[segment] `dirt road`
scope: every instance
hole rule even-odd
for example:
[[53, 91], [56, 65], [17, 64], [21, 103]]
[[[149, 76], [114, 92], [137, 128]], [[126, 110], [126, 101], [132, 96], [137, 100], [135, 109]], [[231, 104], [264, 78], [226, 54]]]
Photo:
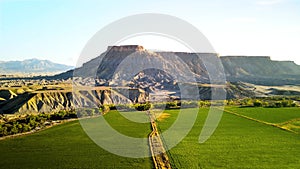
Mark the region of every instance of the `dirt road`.
[[149, 135], [149, 143], [154, 163], [156, 169], [171, 169], [171, 167], [169, 159], [165, 150], [162, 142], [157, 129], [157, 125], [156, 124], [154, 115], [149, 111], [147, 111], [148, 117], [149, 115], [151, 125], [152, 127], [152, 131]]

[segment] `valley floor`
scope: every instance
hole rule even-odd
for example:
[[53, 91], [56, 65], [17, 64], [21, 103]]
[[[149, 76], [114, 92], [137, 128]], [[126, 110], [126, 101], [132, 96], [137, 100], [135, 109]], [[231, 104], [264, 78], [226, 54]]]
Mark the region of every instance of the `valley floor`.
[[[204, 143], [200, 144], [198, 141], [200, 133], [209, 110], [208, 108], [200, 108], [196, 121], [193, 127], [186, 137], [176, 146], [168, 152], [172, 168], [300, 168], [300, 135], [296, 133], [298, 131], [300, 112], [300, 108], [248, 108], [226, 107], [218, 127], [213, 135]], [[0, 141], [0, 159], [0, 168], [101, 168], [154, 168], [152, 158], [127, 158], [115, 155], [110, 153], [96, 145], [86, 134], [81, 127], [79, 121], [75, 121], [53, 127], [43, 131], [29, 135], [6, 139]], [[105, 115], [105, 118], [113, 128], [122, 133], [129, 136], [147, 138], [152, 129], [149, 123], [138, 123], [132, 122], [122, 116], [116, 111], [111, 111]], [[179, 109], [166, 110], [157, 118], [158, 130], [162, 133], [170, 128], [179, 115]], [[278, 127], [258, 122], [259, 121], [279, 125], [285, 125], [294, 132], [283, 130]], [[195, 109], [184, 109], [182, 113], [190, 111]], [[244, 116], [258, 120], [258, 121], [251, 120], [242, 116]], [[229, 113], [225, 111], [235, 112], [236, 114]], [[163, 136], [162, 141], [167, 144]], [[150, 153], [150, 150], [144, 153]]]

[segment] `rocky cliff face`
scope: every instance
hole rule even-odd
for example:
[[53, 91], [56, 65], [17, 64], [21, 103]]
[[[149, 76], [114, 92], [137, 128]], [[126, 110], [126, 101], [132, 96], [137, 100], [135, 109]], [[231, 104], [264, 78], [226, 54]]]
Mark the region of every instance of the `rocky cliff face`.
[[[152, 52], [145, 49], [141, 46], [135, 45], [130, 45], [128, 46], [109, 46], [106, 51], [96, 58], [86, 63], [81, 67], [67, 73], [66, 77], [74, 76], [87, 77], [96, 77], [99, 79], [107, 81], [116, 81], [119, 79], [124, 79], [128, 72], [134, 72], [136, 67], [144, 67], [144, 64], [152, 63], [154, 68], [155, 66], [160, 68], [160, 70], [153, 69], [150, 71], [143, 72], [143, 75], [147, 76], [147, 79], [160, 79], [160, 77], [153, 77], [159, 74], [169, 81], [173, 80], [177, 77], [170, 78], [171, 72], [177, 72], [176, 75], [183, 74], [187, 68], [200, 83], [209, 83], [209, 79], [206, 67], [207, 65], [211, 66], [216, 63], [210, 63], [209, 58], [213, 58], [220, 57], [216, 54], [212, 53], [197, 53], [175, 52]], [[246, 79], [253, 80], [253, 84], [259, 81], [268, 81], [272, 79], [288, 78], [291, 81], [300, 79], [300, 66], [291, 61], [273, 61], [267, 56], [221, 56], [220, 59], [223, 66], [228, 81], [242, 81]], [[127, 81], [136, 82], [134, 75], [133, 78]], [[137, 71], [135, 75], [139, 75], [141, 79], [141, 75]], [[202, 62], [206, 59], [206, 63]], [[118, 69], [120, 66], [124, 68]], [[109, 83], [104, 84], [109, 86]], [[174, 59], [175, 57], [180, 59]]]
[[263, 56], [257, 56], [253, 57], [245, 56], [228, 56], [224, 57], [221, 57], [222, 62], [226, 72], [226, 75], [231, 76], [243, 76], [247, 75], [256, 76], [261, 76], [270, 77], [286, 75], [298, 75], [300, 72], [300, 66], [291, 61], [273, 61], [269, 58], [271, 57]]
[[226, 74], [227, 80], [232, 82], [239, 81], [245, 81], [250, 83], [266, 85], [275, 85], [294, 84], [298, 84], [300, 81], [300, 66], [291, 61], [274, 61], [269, 58], [271, 57], [263, 56], [257, 56], [253, 57], [247, 56], [228, 56], [224, 57], [220, 57]]
[[[164, 90], [174, 92], [180, 95], [178, 84], [195, 82], [201, 84], [211, 83], [207, 67], [210, 71], [219, 70], [223, 67], [227, 82], [238, 84], [238, 82], [245, 82], [263, 85], [275, 85], [296, 84], [300, 84], [300, 66], [291, 61], [274, 61], [266, 56], [228, 56], [220, 57], [214, 53], [197, 53], [175, 52], [152, 52], [145, 49], [142, 46], [134, 45], [128, 46], [110, 46], [106, 51], [96, 58], [86, 63], [81, 67], [60, 76], [65, 77], [80, 77], [84, 79], [90, 78], [95, 81], [94, 85], [101, 86], [123, 86], [142, 89], [149, 93], [153, 93]], [[222, 66], [216, 63], [216, 58], [220, 58]], [[251, 96], [252, 94], [248, 92], [241, 92]], [[213, 77], [222, 75], [220, 74], [214, 74]], [[232, 93], [232, 97], [237, 96]], [[207, 94], [202, 93], [202, 96]], [[202, 91], [208, 91], [206, 89]]]
[[[86, 63], [81, 67], [74, 70], [73, 76], [85, 78], [88, 77], [96, 77], [97, 85], [104, 86], [128, 86], [136, 88], [141, 88], [147, 91], [153, 91], [157, 89], [175, 90], [179, 88], [175, 84], [182, 82], [190, 82], [209, 83], [209, 77], [203, 62], [202, 59], [211, 58], [218, 58], [217, 54], [201, 53], [168, 52], [152, 52], [147, 50], [140, 46], [131, 45], [133, 46], [118, 46], [108, 47], [107, 51], [102, 54], [98, 57]], [[212, 67], [217, 67], [218, 65], [212, 63]]]
[[126, 90], [124, 89], [122, 90], [127, 91], [128, 95], [126, 96], [121, 93], [120, 89], [116, 90], [112, 89], [94, 89], [92, 90], [79, 90], [75, 92], [73, 91], [56, 91], [46, 90], [42, 91], [26, 92], [22, 94], [9, 98], [7, 100], [0, 102], [0, 114], [27, 113], [42, 113], [40, 112], [48, 113], [57, 111], [62, 110], [71, 110], [76, 108], [89, 107], [93, 107], [95, 108], [105, 104], [131, 104], [139, 102], [146, 102], [148, 95], [141, 90], [135, 89]]
[[[149, 94], [153, 97], [149, 100], [155, 101], [154, 98], [165, 99], [192, 99], [187, 96], [193, 96], [198, 94], [189, 89], [196, 86], [199, 90], [199, 99], [211, 99], [211, 95], [212, 91], [222, 90], [227, 92], [227, 98], [236, 98], [273, 95], [285, 93], [294, 94], [300, 93], [289, 88], [288, 91], [284, 88], [270, 89], [262, 87], [257, 88], [248, 84], [273, 85], [300, 84], [300, 66], [291, 61], [273, 61], [268, 57], [263, 56], [259, 57], [233, 56], [228, 56], [220, 57], [216, 54], [212, 53], [161, 52], [151, 52], [138, 45], [130, 45], [128, 46], [109, 46], [107, 50], [99, 56], [84, 64], [80, 67], [56, 76], [48, 77], [50, 79], [59, 79], [72, 78], [75, 86], [81, 86], [78, 91], [74, 92], [65, 90], [45, 90], [28, 92], [17, 94], [9, 90], [0, 90], [0, 113], [31, 112], [38, 112], [55, 111], [63, 109], [73, 109], [76, 107], [97, 107], [104, 104], [123, 104], [140, 103], [148, 101]], [[220, 72], [220, 67], [224, 67], [224, 72], [226, 76], [227, 83], [220, 86], [219, 84], [211, 82], [212, 75], [209, 76], [209, 70], [214, 72]], [[191, 92], [182, 97], [181, 84], [190, 87], [184, 92]], [[221, 60], [220, 65], [216, 62], [217, 58]], [[215, 73], [214, 78], [222, 75]], [[88, 89], [84, 88], [96, 87], [97, 89]]]

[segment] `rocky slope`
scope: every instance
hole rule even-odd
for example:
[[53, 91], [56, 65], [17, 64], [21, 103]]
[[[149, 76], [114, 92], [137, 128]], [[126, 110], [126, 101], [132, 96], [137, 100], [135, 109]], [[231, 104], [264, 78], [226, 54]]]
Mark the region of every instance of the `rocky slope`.
[[83, 89], [75, 91], [66, 90], [62, 91], [58, 90], [47, 90], [28, 92], [19, 95], [13, 94], [6, 94], [10, 92], [10, 91], [5, 92], [4, 90], [0, 93], [2, 97], [7, 96], [11, 96], [4, 101], [0, 102], [0, 114], [27, 113], [37, 113], [42, 112], [49, 113], [54, 111], [65, 110], [71, 110], [76, 108], [89, 107], [89, 108], [93, 107], [95, 108], [105, 104], [131, 104], [139, 102], [145, 102], [148, 96], [144, 91], [136, 89], [125, 90], [117, 89], [96, 89]]
[[[293, 95], [298, 95], [300, 91], [295, 89], [294, 85], [300, 84], [300, 66], [291, 61], [274, 61], [267, 57], [225, 56], [220, 58], [217, 54], [211, 53], [162, 52], [155, 52], [149, 51], [138, 45], [131, 45], [129, 46], [111, 46], [103, 53], [80, 67], [55, 76], [43, 77], [39, 77], [32, 81], [37, 81], [40, 85], [54, 84], [59, 79], [71, 79], [75, 86], [83, 86], [75, 93], [64, 89], [17, 92], [13, 92], [9, 88], [13, 86], [8, 78], [3, 84], [8, 90], [0, 90], [0, 111], [3, 113], [26, 112], [34, 112], [55, 111], [62, 109], [73, 109], [76, 105], [79, 107], [92, 106], [92, 107], [111, 103], [118, 104], [144, 102], [148, 100], [155, 101], [174, 99], [193, 99], [192, 97], [198, 94], [191, 90], [184, 91], [189, 93], [184, 96], [192, 96], [184, 98], [181, 94], [180, 86], [185, 85], [189, 88], [196, 87], [199, 89], [199, 99], [211, 99], [211, 95], [212, 91], [226, 91], [228, 98], [261, 97], [286, 94]], [[223, 66], [227, 82], [219, 83], [216, 81], [212, 83], [208, 71], [216, 72], [212, 78], [221, 77], [220, 71]], [[32, 83], [30, 79], [17, 80], [19, 85], [24, 85]], [[96, 87], [112, 88], [114, 90], [100, 89], [87, 90], [88, 87]], [[42, 81], [38, 80], [40, 78], [46, 78]], [[216, 60], [220, 60], [219, 64]], [[280, 87], [284, 85], [290, 86]]]
[[226, 74], [227, 80], [233, 82], [239, 81], [243, 81], [256, 84], [267, 85], [277, 85], [296, 84], [300, 84], [300, 66], [291, 61], [274, 61], [269, 58], [271, 57], [263, 56], [228, 56], [224, 57], [220, 57]]
[[[149, 51], [138, 45], [131, 45], [129, 46], [118, 46], [108, 47], [107, 51], [106, 51], [99, 56], [83, 65], [83, 66], [56, 76], [54, 78], [69, 78], [73, 76], [85, 77], [96, 77], [102, 84], [100, 85], [109, 85], [109, 82], [114, 81], [118, 81], [118, 79], [125, 79], [136, 84], [136, 79], [141, 79], [142, 75], [148, 79], [156, 79], [161, 80], [162, 76], [167, 81], [172, 81], [175, 77], [171, 77], [171, 75], [182, 75], [188, 70], [196, 79], [199, 83], [210, 83], [206, 67], [208, 65], [217, 68], [221, 66], [219, 65], [209, 58], [215, 58], [219, 57], [223, 66], [227, 81], [231, 82], [246, 81], [250, 83], [264, 84], [271, 85], [296, 84], [300, 83], [300, 66], [291, 61], [273, 61], [267, 56], [219, 56], [213, 53], [197, 53], [175, 52], [155, 52]], [[153, 69], [148, 71], [135, 72], [136, 74], [128, 79], [127, 75], [141, 68], [145, 67], [144, 63], [151, 63], [147, 66], [159, 67], [165, 71], [161, 71]], [[205, 65], [202, 60], [207, 60]], [[139, 74], [139, 77], [133, 77]], [[173, 59], [176, 57], [180, 59]], [[184, 80], [189, 80], [185, 78]]]
[[[87, 84], [101, 86], [128, 86], [134, 88], [140, 88], [150, 93], [156, 93], [162, 91], [175, 92], [176, 97], [180, 95], [178, 83], [190, 83], [194, 80], [200, 84], [207, 84], [211, 83], [208, 73], [208, 67], [211, 71], [218, 70], [216, 72], [220, 73], [223, 66], [227, 82], [230, 84], [225, 87], [229, 97], [254, 96], [253, 92], [246, 90], [242, 87], [239, 88], [240, 82], [246, 82], [258, 85], [273, 85], [300, 84], [300, 66], [291, 61], [274, 61], [266, 56], [224, 56], [220, 57], [214, 53], [197, 53], [175, 52], [155, 52], [149, 51], [138, 45], [131, 45], [127, 46], [111, 46], [102, 54], [94, 59], [71, 71], [59, 75], [54, 78], [62, 78], [79, 77], [83, 80], [82, 84]], [[200, 91], [205, 91], [200, 93], [202, 98], [208, 98], [209, 90], [204, 87], [199, 87]], [[218, 57], [221, 62], [219, 65], [216, 61]], [[214, 74], [213, 76], [221, 76], [220, 74]]]

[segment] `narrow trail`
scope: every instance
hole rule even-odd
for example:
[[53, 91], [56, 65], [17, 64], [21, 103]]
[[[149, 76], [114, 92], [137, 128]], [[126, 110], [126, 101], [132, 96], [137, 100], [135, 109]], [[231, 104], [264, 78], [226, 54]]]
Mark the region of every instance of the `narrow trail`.
[[171, 169], [171, 167], [170, 162], [164, 147], [162, 141], [158, 132], [157, 126], [156, 124], [154, 115], [149, 112], [151, 111], [147, 111], [147, 115], [149, 116], [152, 129], [152, 131], [149, 135], [149, 144], [153, 160], [155, 168], [158, 169]]

